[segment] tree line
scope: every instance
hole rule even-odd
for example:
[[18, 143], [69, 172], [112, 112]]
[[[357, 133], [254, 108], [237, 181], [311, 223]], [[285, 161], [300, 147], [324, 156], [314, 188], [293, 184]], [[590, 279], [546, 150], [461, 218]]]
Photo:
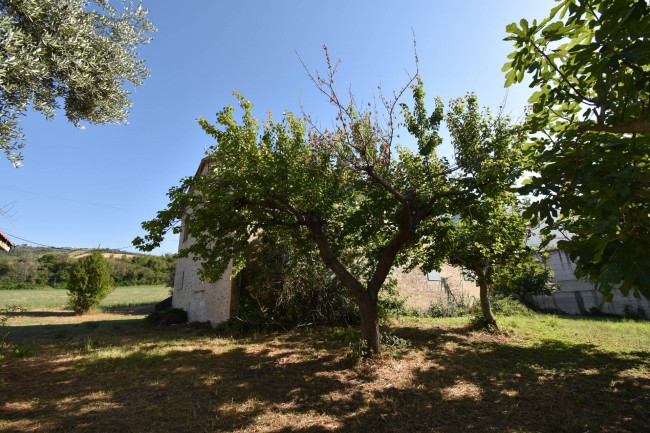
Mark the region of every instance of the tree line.
[[[10, 252], [0, 256], [0, 290], [43, 288], [41, 287], [65, 288], [69, 279], [72, 265], [80, 259], [70, 256], [71, 252], [80, 250], [66, 250], [38, 247], [18, 246]], [[134, 255], [116, 251], [105, 251], [115, 255], [106, 258], [108, 269], [116, 286], [124, 286], [165, 284], [171, 286], [175, 270], [176, 260], [172, 255], [157, 256], [153, 255]]]

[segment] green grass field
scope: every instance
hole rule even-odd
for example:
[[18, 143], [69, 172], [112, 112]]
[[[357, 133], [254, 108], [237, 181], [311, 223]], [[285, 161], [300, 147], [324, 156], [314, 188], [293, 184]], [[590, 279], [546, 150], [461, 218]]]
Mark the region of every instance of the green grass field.
[[[16, 290], [0, 290], [0, 309], [14, 306], [29, 310], [60, 310], [67, 309], [67, 291], [64, 289], [50, 289]], [[118, 287], [100, 304], [100, 308], [109, 308], [125, 306], [132, 306], [155, 303], [161, 301], [169, 296], [169, 288], [162, 285], [155, 285], [153, 286], [142, 286]]]
[[[90, 431], [117, 432], [127, 431], [320, 433], [333, 432], [511, 432], [515, 433], [600, 432], [636, 433], [650, 431], [650, 321], [532, 314], [497, 316], [502, 331], [493, 334], [469, 327], [469, 317], [445, 319], [405, 318], [391, 324], [390, 331], [410, 343], [403, 351], [358, 363], [348, 356], [349, 339], [359, 331], [341, 328], [308, 328], [282, 333], [259, 333], [238, 337], [191, 325], [153, 327], [142, 320], [144, 308], [121, 307], [79, 316], [59, 311], [16, 312], [8, 316], [9, 339], [0, 352], [0, 394], [3, 398], [0, 432]], [[130, 288], [112, 304], [142, 304], [135, 288]], [[166, 289], [158, 288], [164, 298]]]

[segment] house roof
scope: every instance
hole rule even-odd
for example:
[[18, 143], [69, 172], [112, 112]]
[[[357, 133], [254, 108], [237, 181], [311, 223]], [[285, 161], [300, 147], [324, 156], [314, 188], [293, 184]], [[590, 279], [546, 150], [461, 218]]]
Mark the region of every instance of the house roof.
[[[8, 251], [15, 246], [10, 240], [4, 233], [0, 231], [0, 243], [5, 244], [5, 245], [0, 245], [0, 248], [5, 249], [3, 250]], [[5, 246], [6, 244], [7, 248], [3, 247]]]
[[207, 165], [210, 163], [210, 159], [209, 157], [205, 157], [201, 160], [196, 172], [195, 177], [197, 177], [203, 174], [203, 171], [206, 165]]

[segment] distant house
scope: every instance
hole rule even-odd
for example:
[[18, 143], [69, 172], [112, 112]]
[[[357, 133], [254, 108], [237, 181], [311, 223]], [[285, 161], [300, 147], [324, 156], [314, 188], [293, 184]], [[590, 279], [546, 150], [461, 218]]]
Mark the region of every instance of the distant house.
[[[236, 313], [239, 290], [239, 279], [232, 277], [232, 262], [228, 267], [220, 280], [214, 283], [201, 282], [198, 273], [201, 264], [191, 258], [178, 258], [171, 306], [187, 311], [189, 321], [210, 322], [213, 326], [227, 320]], [[464, 298], [471, 297], [479, 298], [479, 288], [474, 282], [464, 278], [460, 268], [445, 265], [440, 272], [432, 272], [426, 275], [417, 269], [409, 273], [398, 270], [393, 274], [397, 280], [399, 293], [405, 299], [407, 308], [421, 312], [426, 312], [434, 302], [442, 299], [459, 302]], [[183, 224], [179, 241], [179, 250], [187, 248], [195, 242]], [[195, 176], [205, 174], [209, 168], [209, 160], [202, 159]]]
[[0, 249], [4, 250], [4, 251], [8, 252], [15, 246], [5, 234], [0, 231]]
[[[603, 295], [592, 284], [585, 280], [576, 278], [574, 272], [576, 265], [572, 262], [567, 253], [561, 250], [552, 250], [546, 263], [552, 268], [556, 276], [555, 281], [561, 289], [551, 295], [532, 296], [531, 300], [535, 307], [543, 311], [558, 312], [567, 314], [580, 315], [586, 314], [599, 310]], [[624, 296], [617, 288], [613, 292], [614, 297], [612, 301], [604, 304], [602, 309], [604, 313], [623, 316], [633, 314], [638, 314], [641, 310], [645, 316], [650, 318], [650, 302], [646, 297], [636, 298], [632, 296]]]

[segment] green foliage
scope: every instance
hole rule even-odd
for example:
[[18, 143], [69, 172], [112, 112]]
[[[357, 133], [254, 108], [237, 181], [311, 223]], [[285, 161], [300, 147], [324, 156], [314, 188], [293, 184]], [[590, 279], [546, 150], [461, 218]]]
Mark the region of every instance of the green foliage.
[[521, 207], [515, 195], [509, 192], [496, 195], [466, 208], [459, 216], [454, 233], [452, 250], [448, 263], [463, 267], [465, 273], [470, 275], [475, 281], [483, 277], [489, 289], [504, 294], [514, 294], [522, 296], [526, 294], [549, 294], [555, 288], [551, 283], [553, 276], [552, 270], [536, 258], [535, 251], [528, 243], [532, 231], [521, 215]]
[[338, 325], [347, 326], [358, 323], [358, 309], [346, 290], [320, 259], [317, 251], [312, 251], [307, 254], [301, 255], [290, 245], [271, 239], [267, 234], [263, 234], [248, 245], [246, 255], [246, 264], [238, 278], [238, 305], [236, 315], [230, 321], [230, 328], [238, 328], [244, 331], [310, 325]]
[[[228, 328], [244, 331], [267, 329], [284, 329], [297, 326], [350, 326], [359, 324], [359, 314], [358, 307], [347, 290], [330, 270], [325, 266], [315, 250], [305, 255], [299, 255], [293, 246], [271, 238], [264, 232], [259, 238], [252, 241], [247, 248], [245, 267], [238, 276], [238, 306], [234, 317], [229, 320]], [[403, 302], [397, 294], [395, 279], [388, 279], [378, 301], [378, 313], [381, 321], [400, 315], [403, 310]]]
[[497, 268], [491, 277], [492, 281], [492, 288], [498, 293], [505, 296], [515, 296], [522, 300], [529, 295], [551, 295], [554, 291], [558, 290], [558, 285], [552, 282], [555, 275], [550, 267], [544, 264], [537, 259], [532, 257], [528, 257], [524, 260], [512, 260]]
[[[530, 316], [534, 314], [521, 300], [495, 293], [489, 293], [489, 301], [492, 312], [502, 317], [523, 316]], [[476, 303], [473, 309], [471, 323], [474, 327], [479, 328], [491, 329], [491, 325], [486, 319], [479, 303]]]
[[111, 5], [117, 3], [104, 0], [95, 0], [90, 8], [88, 0], [0, 0], [0, 79], [0, 149], [16, 167], [20, 165], [21, 155], [16, 152], [24, 146], [24, 139], [18, 120], [30, 107], [53, 119], [56, 109], [63, 108], [69, 121], [78, 126], [84, 121], [92, 124], [113, 123], [125, 123], [131, 103], [129, 91], [124, 88], [124, 84], [140, 85], [149, 74], [137, 51], [138, 47], [149, 42], [155, 29], [146, 18], [147, 12], [139, 3], [120, 1], [121, 10]]
[[532, 87], [536, 89], [529, 101], [533, 107], [526, 124], [531, 139], [525, 150], [529, 161], [528, 170], [536, 173], [522, 189], [522, 193], [537, 196], [526, 212], [534, 221], [546, 224], [545, 232], [560, 231], [569, 235], [571, 239], [559, 241], [557, 246], [568, 252], [576, 266], [576, 276], [587, 278], [604, 294], [604, 301], [612, 300], [612, 289], [619, 283], [622, 293], [650, 296], [650, 223], [648, 180], [650, 176], [650, 42], [650, 6], [647, 1], [629, 0], [595, 0], [589, 1], [561, 0], [552, 10], [549, 17], [541, 21], [512, 23], [507, 28], [516, 49], [504, 67], [507, 85], [523, 81], [526, 73], [530, 74]]
[[[18, 246], [8, 253], [0, 256], [0, 290], [40, 288], [47, 287], [62, 288], [66, 287], [68, 278], [68, 269], [78, 259], [72, 258], [75, 254], [86, 253], [90, 250], [39, 248], [22, 246]], [[124, 286], [169, 284], [175, 273], [176, 259], [173, 255], [158, 256], [148, 255], [126, 256], [124, 252], [113, 250], [102, 250], [106, 254], [113, 254], [113, 256], [106, 258], [111, 276], [117, 286]]]
[[[443, 119], [443, 105], [438, 98], [431, 116], [425, 111], [423, 85], [417, 73], [393, 99], [382, 98], [385, 117], [374, 111], [356, 106], [353, 98], [349, 103], [343, 103], [333, 88], [335, 68], [327, 55], [328, 76], [311, 76], [318, 89], [328, 96], [338, 113], [334, 128], [326, 131], [287, 112], [279, 123], [269, 116], [261, 125], [252, 113], [252, 104], [236, 94], [242, 114], [240, 123], [234, 119], [234, 109], [230, 105], [218, 112], [216, 125], [202, 118], [199, 125], [217, 142], [207, 151], [206, 171], [199, 176], [187, 178], [169, 191], [170, 204], [156, 218], [142, 224], [148, 235], [134, 240], [134, 244], [145, 251], [157, 247], [169, 230], [179, 232], [178, 221], [184, 220], [189, 234], [197, 241], [178, 254], [183, 257], [193, 256], [201, 261], [201, 276], [209, 281], [219, 280], [232, 260], [235, 275], [246, 263], [245, 252], [250, 239], [265, 231], [272, 238], [291, 244], [296, 256], [308, 257], [316, 248], [323, 263], [349, 291], [359, 307], [369, 345], [373, 351], [379, 351], [377, 332], [377, 306], [379, 295], [395, 264], [405, 264], [427, 247], [434, 267], [442, 264], [448, 252], [446, 240], [452, 226], [452, 217], [469, 204], [500, 192], [518, 175], [519, 135], [502, 116], [496, 119], [480, 117], [474, 95], [452, 102], [447, 117], [450, 130], [472, 130], [471, 134], [451, 134], [456, 157], [453, 162], [437, 155], [436, 148], [442, 141], [437, 132]], [[396, 146], [399, 106], [409, 131], [418, 140], [418, 152]], [[400, 98], [410, 88], [414, 100], [412, 109], [401, 103]]]
[[[395, 356], [411, 347], [409, 341], [393, 334], [388, 331], [380, 331], [380, 337], [382, 346], [387, 355], [392, 357]], [[348, 344], [347, 357], [353, 360], [357, 363], [372, 356], [372, 352], [368, 346], [367, 342], [360, 338], [358, 334], [353, 334], [347, 338], [349, 340]]]
[[476, 303], [476, 299], [463, 291], [459, 296], [449, 296], [432, 302], [429, 308], [423, 316], [434, 318], [447, 317], [460, 317], [469, 315], [473, 313]]
[[69, 303], [75, 314], [83, 314], [89, 311], [93, 307], [99, 304], [113, 289], [113, 281], [110, 275], [106, 261], [99, 250], [94, 250], [90, 255], [82, 258], [72, 265], [69, 271], [69, 277], [67, 285], [69, 299]]

